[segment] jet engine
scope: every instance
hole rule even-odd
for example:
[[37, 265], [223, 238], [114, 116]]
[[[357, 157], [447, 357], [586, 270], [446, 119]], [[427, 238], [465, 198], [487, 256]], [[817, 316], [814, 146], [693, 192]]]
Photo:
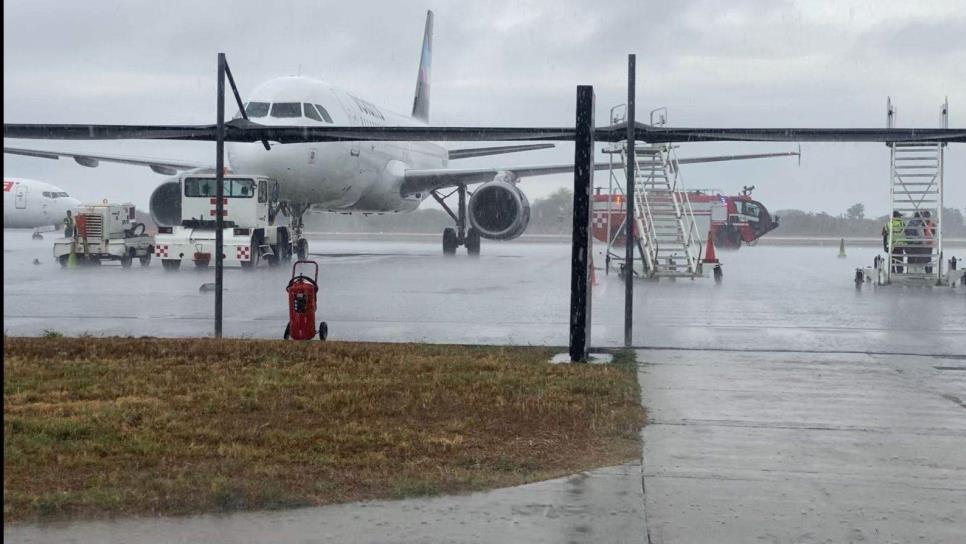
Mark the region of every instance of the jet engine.
[[149, 200], [149, 208], [150, 214], [154, 222], [159, 226], [180, 226], [182, 221], [181, 212], [181, 194], [179, 181], [175, 178], [174, 180], [168, 180], [157, 187], [152, 193]]
[[510, 240], [517, 238], [525, 231], [530, 219], [530, 205], [525, 195], [516, 185], [516, 178], [511, 172], [501, 172], [493, 180], [482, 185], [474, 192], [468, 204], [469, 223], [480, 232], [481, 237], [489, 239]]

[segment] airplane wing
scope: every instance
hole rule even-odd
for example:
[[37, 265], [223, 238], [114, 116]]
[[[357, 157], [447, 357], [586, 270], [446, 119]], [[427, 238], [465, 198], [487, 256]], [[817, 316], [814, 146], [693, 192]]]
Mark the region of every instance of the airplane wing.
[[[497, 175], [508, 172], [517, 178], [568, 173], [573, 172], [573, 164], [524, 166], [501, 168], [453, 169], [446, 168], [441, 169], [407, 170], [401, 191], [404, 196], [446, 187], [475, 184], [493, 180]], [[700, 157], [677, 159], [677, 164], [691, 164], [788, 156], [800, 156], [800, 151], [756, 154]], [[623, 168], [622, 163], [596, 163], [595, 170], [605, 170], [612, 167]]]
[[2, 151], [6, 154], [20, 155], [57, 160], [62, 157], [69, 157], [82, 166], [91, 167], [97, 167], [100, 162], [106, 162], [145, 166], [157, 173], [165, 175], [175, 175], [178, 171], [202, 168], [207, 168], [211, 165], [161, 159], [101, 155], [86, 153], [57, 151], [9, 147], [5, 146]]
[[[177, 162], [164, 159], [92, 154], [88, 153], [72, 152], [23, 148], [3, 147], [3, 153], [10, 154], [57, 160], [62, 157], [70, 157], [80, 165], [93, 168], [98, 166], [100, 162], [107, 162], [142, 166], [146, 166], [157, 173], [165, 175], [174, 175], [183, 170], [206, 168], [211, 168], [210, 165], [199, 163]], [[553, 144], [530, 144], [524, 145], [503, 146], [449, 150], [448, 159], [454, 160], [551, 148], [556, 146]]]
[[449, 150], [448, 155], [449, 160], [455, 160], [475, 157], [479, 157], [534, 150], [552, 148], [556, 146], [553, 144], [530, 144], [528, 145], [520, 145], [492, 147]]
[[[574, 141], [576, 130], [572, 127], [404, 127], [266, 126], [243, 119], [236, 119], [225, 123], [225, 141], [241, 142], [275, 141], [283, 144], [292, 143], [350, 141]], [[725, 141], [840, 142], [946, 142], [966, 143], [966, 129], [796, 128], [689, 128], [655, 127], [637, 123], [636, 140], [644, 142], [663, 143]], [[215, 141], [218, 128], [214, 125], [90, 125], [68, 124], [4, 124], [4, 138], [92, 140], [126, 139]], [[626, 123], [595, 128], [595, 140], [599, 142], [616, 142], [626, 139]]]

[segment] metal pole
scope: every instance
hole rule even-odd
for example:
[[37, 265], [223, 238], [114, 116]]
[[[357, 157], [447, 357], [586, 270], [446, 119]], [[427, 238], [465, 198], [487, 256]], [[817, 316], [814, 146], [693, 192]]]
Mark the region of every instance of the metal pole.
[[592, 86], [577, 86], [573, 208], [572, 260], [571, 277], [570, 348], [571, 362], [587, 361], [591, 332], [591, 250], [590, 246], [592, 189], [594, 168], [594, 94]]
[[225, 97], [224, 89], [225, 79], [226, 58], [224, 53], [218, 53], [217, 95], [217, 116], [216, 161], [216, 203], [215, 234], [215, 327], [214, 334], [216, 338], [222, 338], [223, 300], [223, 226], [224, 204], [224, 149], [225, 127], [224, 123]]
[[636, 160], [635, 156], [636, 138], [635, 105], [636, 55], [630, 54], [628, 58], [628, 92], [626, 117], [627, 127], [626, 175], [625, 194], [626, 207], [625, 224], [625, 302], [624, 343], [625, 347], [631, 347], [632, 343], [633, 323], [633, 290], [634, 230], [636, 225], [635, 214], [635, 170]]

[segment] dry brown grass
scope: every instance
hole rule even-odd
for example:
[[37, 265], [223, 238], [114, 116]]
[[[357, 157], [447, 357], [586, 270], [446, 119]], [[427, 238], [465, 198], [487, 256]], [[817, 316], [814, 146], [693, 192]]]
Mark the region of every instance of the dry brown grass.
[[382, 344], [182, 339], [63, 338], [4, 338], [4, 520], [84, 518], [138, 514], [172, 514], [326, 504], [353, 500], [460, 492], [519, 484], [638, 458], [638, 432], [643, 420], [634, 372], [626, 365], [548, 365], [551, 349]]

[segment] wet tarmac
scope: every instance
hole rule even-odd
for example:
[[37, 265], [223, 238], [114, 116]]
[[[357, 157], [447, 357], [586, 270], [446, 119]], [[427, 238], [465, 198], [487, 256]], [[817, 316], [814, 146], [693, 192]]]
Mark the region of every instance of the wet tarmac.
[[[854, 268], [871, 264], [876, 248], [848, 248], [848, 258], [837, 259], [837, 247], [753, 247], [719, 254], [724, 264], [724, 282], [719, 286], [709, 279], [636, 284], [634, 345], [645, 347], [812, 350], [908, 353], [966, 353], [966, 289], [854, 289]], [[566, 244], [520, 241], [484, 244], [482, 257], [442, 257], [438, 241], [361, 240], [314, 239], [309, 247], [320, 264], [320, 319], [327, 321], [332, 339], [453, 343], [564, 345], [568, 344], [570, 247]], [[213, 294], [198, 289], [213, 280], [213, 271], [184, 268], [176, 273], [165, 272], [156, 261], [146, 268], [110, 265], [64, 271], [51, 259], [51, 241], [32, 241], [27, 232], [4, 230], [4, 331], [13, 335], [40, 335], [49, 330], [74, 335], [203, 336], [212, 334]], [[225, 335], [239, 337], [280, 338], [288, 318], [284, 288], [292, 272], [287, 266], [246, 272], [236, 268], [225, 272]], [[594, 292], [592, 342], [596, 347], [618, 346], [623, 344], [623, 285], [618, 277], [600, 271]]]
[[[369, 503], [279, 512], [5, 528], [5, 540], [81, 542], [233, 541], [338, 542], [752, 542], [966, 542], [966, 325], [966, 288], [854, 288], [854, 268], [872, 263], [876, 247], [848, 247], [848, 258], [837, 258], [838, 247], [749, 247], [719, 254], [725, 265], [725, 282], [679, 280], [636, 283], [634, 342], [639, 348], [641, 392], [651, 420], [643, 432], [644, 499], [639, 467], [615, 467], [560, 480], [460, 497]], [[311, 247], [321, 265], [321, 318], [328, 321], [331, 339], [501, 344], [566, 345], [568, 336], [570, 247], [566, 244], [529, 241], [485, 244], [481, 258], [443, 258], [437, 240], [373, 240], [318, 238]], [[160, 266], [63, 270], [50, 258], [50, 242], [31, 242], [28, 233], [4, 232], [4, 330], [11, 335], [42, 335], [46, 329], [68, 334], [202, 336], [211, 334], [212, 295], [198, 289], [214, 279], [211, 270], [165, 273]], [[279, 338], [287, 318], [284, 291], [291, 269], [227, 270], [225, 334], [240, 337]], [[623, 283], [600, 270], [593, 296], [593, 344], [601, 348], [623, 343]]]
[[44, 526], [21, 526], [12, 530], [4, 529], [4, 540], [25, 543], [120, 543], [125, 542], [204, 543], [373, 543], [430, 543], [513, 542], [546, 543], [604, 542], [619, 544], [642, 544], [645, 539], [640, 465], [630, 464], [519, 487], [455, 497], [390, 501], [375, 501], [318, 508], [174, 518], [135, 519], [116, 521], [51, 524]]

